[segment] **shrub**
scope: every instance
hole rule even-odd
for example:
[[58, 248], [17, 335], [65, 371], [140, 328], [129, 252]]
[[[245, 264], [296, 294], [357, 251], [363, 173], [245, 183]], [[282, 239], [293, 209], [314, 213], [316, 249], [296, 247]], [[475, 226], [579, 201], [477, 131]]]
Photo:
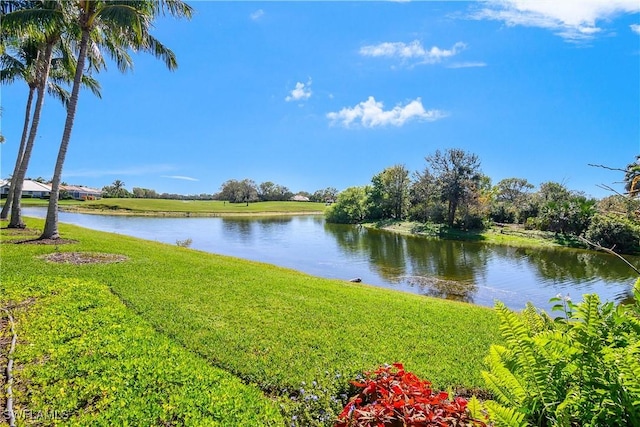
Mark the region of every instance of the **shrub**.
[[553, 310], [560, 310], [563, 315], [553, 320], [545, 312], [539, 312], [530, 306], [520, 316], [509, 310], [500, 302], [495, 306], [501, 320], [501, 332], [506, 346], [493, 345], [486, 360], [489, 370], [482, 373], [488, 387], [497, 401], [486, 401], [485, 406], [496, 425], [519, 426], [529, 425], [546, 426], [569, 426], [640, 425], [640, 279], [635, 286], [635, 305], [614, 307], [612, 302], [602, 304], [596, 295], [585, 295], [583, 301], [577, 304], [559, 296], [551, 300], [556, 303]]
[[180, 240], [176, 240], [176, 245], [180, 247], [189, 248], [192, 244], [193, 242], [191, 238], [186, 238], [188, 239]]
[[428, 426], [486, 426], [484, 422], [473, 418], [467, 408], [467, 402], [464, 398], [458, 397], [451, 399], [448, 392], [434, 392], [431, 388], [431, 383], [420, 379], [412, 373], [405, 371], [402, 364], [397, 363], [390, 366], [382, 366], [372, 373], [367, 373], [364, 381], [355, 381], [351, 383], [361, 391], [351, 399], [339, 416], [334, 427], [403, 426], [417, 427]]
[[619, 215], [608, 215], [596, 214], [593, 218], [585, 236], [588, 240], [607, 248], [614, 248], [615, 252], [626, 253], [636, 253], [640, 248], [640, 228], [629, 220]]
[[282, 413], [289, 422], [289, 427], [319, 427], [332, 425], [338, 414], [347, 402], [350, 387], [347, 381], [342, 381], [343, 375], [339, 373], [331, 374], [326, 370], [324, 377], [321, 376], [310, 382], [301, 382], [299, 389], [282, 391], [289, 396], [282, 399], [281, 408]]

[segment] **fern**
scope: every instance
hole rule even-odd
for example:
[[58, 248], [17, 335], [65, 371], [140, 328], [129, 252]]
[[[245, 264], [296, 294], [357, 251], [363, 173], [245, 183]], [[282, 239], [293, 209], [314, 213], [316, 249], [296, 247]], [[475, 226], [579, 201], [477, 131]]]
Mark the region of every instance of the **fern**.
[[638, 342], [632, 347], [627, 349], [627, 350], [621, 359], [619, 365], [619, 373], [621, 382], [624, 388], [628, 391], [630, 403], [631, 403], [638, 418], [638, 423], [640, 426], [640, 342]]
[[492, 345], [489, 351], [489, 354], [485, 360], [491, 372], [483, 371], [482, 374], [488, 388], [497, 398], [498, 400], [507, 405], [519, 406], [523, 403], [527, 396], [526, 390], [512, 372], [506, 367], [502, 356], [505, 354], [506, 350], [503, 346]]
[[488, 401], [484, 403], [490, 418], [494, 423], [496, 427], [526, 427], [528, 423], [524, 422], [525, 414], [514, 409], [505, 407], [493, 401]]
[[612, 303], [602, 304], [596, 295], [585, 295], [582, 302], [575, 304], [565, 300], [555, 306], [565, 314], [553, 322], [543, 313], [538, 313], [531, 304], [519, 315], [509, 310], [502, 304], [496, 304], [496, 310], [501, 321], [500, 330], [504, 340], [504, 347], [492, 346], [486, 360], [488, 371], [482, 373], [488, 388], [496, 397], [496, 402], [487, 402], [486, 406], [491, 420], [498, 425], [511, 425], [517, 415], [516, 422], [528, 422], [534, 425], [556, 427], [618, 425], [640, 425], [640, 280], [635, 289], [637, 299], [635, 305], [615, 308]]
[[551, 361], [546, 358], [543, 352], [540, 352], [521, 318], [499, 302], [496, 307], [501, 321], [500, 331], [513, 355], [512, 362], [515, 367], [514, 374], [522, 376], [523, 381], [527, 383], [529, 397], [534, 407], [540, 402], [543, 406], [556, 401], [555, 395], [549, 387], [549, 365]]
[[483, 411], [483, 405], [475, 395], [467, 402], [467, 408], [469, 412], [470, 417], [476, 420], [481, 420], [487, 417], [486, 416]]

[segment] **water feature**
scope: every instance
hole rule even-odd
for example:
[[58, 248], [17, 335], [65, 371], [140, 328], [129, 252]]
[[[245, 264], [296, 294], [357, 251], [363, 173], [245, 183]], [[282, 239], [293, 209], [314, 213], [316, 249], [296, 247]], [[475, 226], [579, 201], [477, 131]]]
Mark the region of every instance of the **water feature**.
[[[540, 307], [549, 308], [548, 300], [557, 294], [570, 295], [575, 301], [585, 293], [598, 293], [602, 299], [620, 301], [630, 297], [636, 273], [611, 254], [562, 248], [544, 249], [529, 249], [492, 245], [475, 242], [443, 241], [342, 225], [326, 224], [321, 216], [300, 216], [209, 218], [166, 218], [113, 216], [60, 212], [59, 221], [89, 228], [174, 244], [180, 240], [192, 239], [191, 248], [199, 250], [275, 264], [323, 277], [347, 280], [358, 277], [367, 284], [422, 294], [492, 306], [497, 298], [513, 309], [522, 309], [528, 300]], [[23, 208], [23, 215], [44, 218], [45, 208]], [[640, 257], [629, 257], [632, 263], [640, 265]]]

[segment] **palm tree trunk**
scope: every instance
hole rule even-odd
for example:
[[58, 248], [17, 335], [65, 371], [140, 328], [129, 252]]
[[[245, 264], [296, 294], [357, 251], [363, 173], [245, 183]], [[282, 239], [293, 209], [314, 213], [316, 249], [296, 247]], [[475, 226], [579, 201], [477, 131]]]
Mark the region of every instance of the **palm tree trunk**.
[[84, 71], [84, 66], [88, 48], [90, 34], [88, 29], [83, 29], [78, 56], [72, 91], [67, 110], [67, 115], [62, 138], [51, 184], [52, 186], [45, 224], [43, 232], [39, 239], [59, 239], [58, 224], [58, 203], [62, 173], [63, 167], [74, 122], [80, 87]]
[[0, 214], [0, 219], [4, 220], [8, 218], [8, 215], [12, 205], [12, 201], [15, 190], [15, 179], [12, 178], [16, 177], [20, 168], [24, 154], [27, 138], [29, 131], [29, 126], [31, 115], [31, 105], [32, 107], [34, 93], [36, 88], [29, 85], [29, 92], [26, 107], [24, 124], [20, 144], [9, 190], [7, 198]]
[[42, 108], [44, 101], [45, 94], [53, 52], [53, 43], [48, 43], [46, 47], [45, 54], [42, 62], [43, 70], [41, 78], [38, 82], [36, 103], [28, 139], [25, 148], [22, 160], [17, 174], [12, 177], [12, 185], [15, 180], [14, 191], [11, 210], [11, 219], [8, 228], [26, 228], [21, 216], [21, 200], [23, 184], [38, 128]]

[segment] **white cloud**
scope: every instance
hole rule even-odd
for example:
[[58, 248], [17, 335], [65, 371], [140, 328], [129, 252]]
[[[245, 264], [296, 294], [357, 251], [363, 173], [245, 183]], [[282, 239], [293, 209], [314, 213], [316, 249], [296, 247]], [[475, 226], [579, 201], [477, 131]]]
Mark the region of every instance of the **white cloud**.
[[295, 87], [285, 99], [286, 102], [295, 101], [306, 100], [310, 98], [312, 94], [310, 87], [312, 82], [310, 78], [307, 83], [297, 82]]
[[568, 41], [576, 41], [589, 40], [604, 30], [596, 24], [600, 21], [610, 20], [621, 14], [640, 12], [640, 2], [636, 0], [574, 0], [552, 1], [528, 0], [491, 0], [484, 4], [487, 6], [475, 12], [472, 17], [476, 19], [486, 19], [502, 21], [511, 26], [524, 26], [545, 28], [551, 30]]
[[461, 42], [456, 43], [451, 49], [444, 49], [434, 46], [429, 49], [424, 48], [419, 40], [415, 40], [409, 43], [397, 42], [385, 42], [375, 45], [371, 45], [363, 46], [359, 51], [362, 56], [399, 58], [403, 60], [415, 59], [422, 63], [432, 64], [441, 62], [443, 59], [451, 57], [457, 54], [467, 46]]
[[193, 181], [199, 181], [199, 179], [186, 176], [176, 175], [163, 175], [160, 177], [165, 178], [167, 178], [180, 180]]
[[485, 67], [488, 65], [484, 62], [461, 62], [457, 63], [453, 63], [447, 66], [447, 68], [470, 68]]
[[640, 34], [640, 25], [638, 24], [631, 24], [630, 27], [632, 31], [638, 34]]
[[390, 110], [384, 110], [384, 106], [382, 102], [377, 102], [372, 95], [365, 101], [361, 102], [352, 108], [346, 107], [338, 112], [331, 112], [326, 115], [333, 125], [337, 123], [347, 127], [358, 121], [364, 127], [371, 128], [390, 125], [397, 126], [401, 126], [410, 120], [414, 120], [434, 121], [448, 116], [445, 112], [438, 110], [427, 110], [423, 107], [421, 99], [417, 98], [403, 106], [399, 105]]
[[263, 17], [265, 13], [263, 9], [259, 9], [254, 12], [250, 14], [250, 19], [254, 21], [258, 21], [259, 20]]

